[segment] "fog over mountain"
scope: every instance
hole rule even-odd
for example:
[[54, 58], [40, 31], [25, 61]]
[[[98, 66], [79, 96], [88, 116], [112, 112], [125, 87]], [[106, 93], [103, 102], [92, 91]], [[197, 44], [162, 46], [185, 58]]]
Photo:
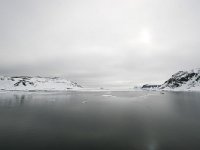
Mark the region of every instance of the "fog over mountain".
[[21, 0], [0, 0], [0, 75], [11, 76], [21, 75], [34, 76], [55, 76], [64, 77], [69, 80], [74, 81], [85, 87], [115, 87], [132, 86], [136, 84], [151, 83], [162, 83], [174, 73], [180, 70], [188, 70], [200, 67], [200, 37], [199, 39], [200, 32], [199, 28], [200, 24], [200, 1], [196, 0], [168, 0], [166, 1], [156, 0], [88, 0]]

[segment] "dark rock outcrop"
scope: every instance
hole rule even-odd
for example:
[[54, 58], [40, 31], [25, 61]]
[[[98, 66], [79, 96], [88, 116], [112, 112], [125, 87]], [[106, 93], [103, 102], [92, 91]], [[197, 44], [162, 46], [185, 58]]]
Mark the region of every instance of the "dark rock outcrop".
[[158, 88], [162, 85], [154, 85], [146, 84], [142, 86], [142, 89], [154, 88]]

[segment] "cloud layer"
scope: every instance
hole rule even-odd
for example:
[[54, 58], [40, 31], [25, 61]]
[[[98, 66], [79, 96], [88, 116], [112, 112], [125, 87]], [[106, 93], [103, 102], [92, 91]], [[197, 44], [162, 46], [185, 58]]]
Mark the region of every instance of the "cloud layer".
[[0, 0], [0, 17], [1, 21], [0, 26], [0, 73], [3, 75], [27, 75], [62, 76], [78, 82], [86, 86], [132, 86], [139, 83], [154, 82], [159, 83], [164, 81], [173, 73], [179, 70], [196, 68], [200, 66], [200, 62], [199, 58], [200, 52], [200, 32], [199, 28], [200, 24], [200, 2], [197, 0], [170, 0], [166, 1], [154, 0], [100, 0], [35, 0]]

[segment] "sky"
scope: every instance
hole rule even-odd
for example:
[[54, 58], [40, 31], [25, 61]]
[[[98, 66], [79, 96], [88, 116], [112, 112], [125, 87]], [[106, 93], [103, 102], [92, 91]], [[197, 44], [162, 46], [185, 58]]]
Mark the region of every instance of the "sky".
[[0, 0], [0, 75], [12, 76], [16, 75], [43, 76], [55, 76], [64, 77], [70, 80], [75, 81], [86, 87], [130, 87], [147, 83], [153, 83], [158, 84], [162, 83], [166, 80], [174, 73], [180, 70], [186, 70], [200, 67], [200, 28], [200, 0]]

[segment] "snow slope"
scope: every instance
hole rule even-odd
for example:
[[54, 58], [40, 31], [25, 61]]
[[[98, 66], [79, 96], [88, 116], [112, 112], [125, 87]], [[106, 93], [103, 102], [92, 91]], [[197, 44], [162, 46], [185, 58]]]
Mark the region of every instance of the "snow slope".
[[74, 82], [64, 79], [56, 77], [52, 78], [48, 77], [33, 77], [25, 76], [9, 77], [1, 76], [0, 79], [0, 90], [21, 90], [25, 91], [36, 90], [55, 91], [60, 91], [73, 89], [74, 90], [83, 88], [81, 86]]

